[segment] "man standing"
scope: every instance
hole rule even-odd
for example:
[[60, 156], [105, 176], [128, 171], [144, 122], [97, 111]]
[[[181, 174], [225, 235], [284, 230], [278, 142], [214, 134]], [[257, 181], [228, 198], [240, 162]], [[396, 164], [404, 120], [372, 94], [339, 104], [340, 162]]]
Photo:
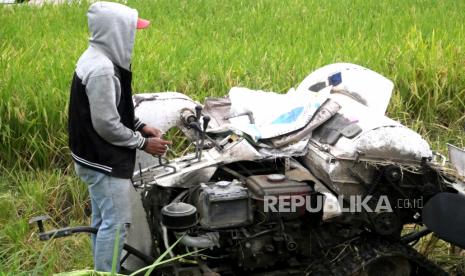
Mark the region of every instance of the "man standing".
[[113, 251], [117, 229], [120, 231], [119, 251], [120, 255], [131, 219], [130, 204], [128, 196], [131, 186], [130, 179], [134, 170], [136, 148], [141, 149], [151, 154], [163, 155], [171, 142], [162, 139], [160, 130], [143, 124], [134, 114], [131, 86], [131, 59], [136, 30], [148, 27], [150, 22], [139, 18], [136, 10], [117, 3], [97, 2], [90, 6], [87, 14], [89, 31], [91, 32], [88, 49], [84, 52], [77, 63], [71, 87], [69, 110], [69, 144], [77, 175], [88, 185], [92, 207], [92, 227], [98, 228], [98, 233], [92, 236], [94, 266], [96, 271], [111, 271]]

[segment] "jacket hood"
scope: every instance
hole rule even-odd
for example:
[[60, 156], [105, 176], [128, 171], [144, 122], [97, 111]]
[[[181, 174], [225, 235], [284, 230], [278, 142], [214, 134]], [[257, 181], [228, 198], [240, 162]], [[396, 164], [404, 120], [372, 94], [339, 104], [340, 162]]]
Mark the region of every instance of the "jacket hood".
[[121, 4], [109, 2], [96, 2], [90, 6], [87, 14], [88, 20], [88, 27], [91, 34], [89, 41], [90, 45], [100, 51], [114, 63], [119, 66], [130, 71], [131, 60], [135, 37], [138, 14], [137, 10], [133, 9]]

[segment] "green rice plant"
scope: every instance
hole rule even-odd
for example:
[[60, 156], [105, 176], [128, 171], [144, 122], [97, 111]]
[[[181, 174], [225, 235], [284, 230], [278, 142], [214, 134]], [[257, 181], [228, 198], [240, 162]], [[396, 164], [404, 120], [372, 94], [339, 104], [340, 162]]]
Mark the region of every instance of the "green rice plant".
[[107, 276], [114, 275], [121, 276], [124, 274], [113, 274], [110, 272], [101, 272], [93, 270], [78, 270], [74, 271], [68, 272], [57, 273], [59, 274], [54, 274], [54, 276]]
[[458, 254], [451, 254], [450, 250], [452, 245], [439, 239], [434, 234], [430, 234], [420, 239], [420, 240], [415, 246], [416, 249], [430, 259], [434, 261], [442, 267], [451, 272], [452, 275], [462, 275], [465, 271], [465, 259], [462, 252], [458, 252]]
[[53, 235], [50, 240], [48, 240], [45, 244], [43, 248], [40, 252], [39, 256], [34, 269], [32, 273], [32, 276], [37, 276], [38, 274], [39, 269], [42, 267], [42, 262], [44, 254], [46, 253], [49, 246], [55, 235]]
[[[218, 1], [214, 0], [171, 1], [167, 0], [139, 1], [129, 0], [127, 4], [138, 9], [140, 16], [152, 20], [152, 27], [137, 33], [133, 63], [134, 81], [133, 87], [135, 92], [180, 91], [201, 102], [207, 96], [225, 96], [232, 86], [243, 86], [270, 91], [285, 92], [296, 85], [312, 71], [326, 64], [338, 62], [356, 63], [378, 72], [394, 82], [395, 86], [387, 114], [423, 135], [435, 150], [444, 151], [446, 141], [465, 148], [464, 124], [465, 120], [465, 39], [463, 12], [465, 5], [464, 1], [384, 0], [323, 1], [297, 0]], [[71, 160], [67, 146], [67, 110], [69, 87], [76, 61], [87, 46], [87, 24], [85, 15], [88, 5], [84, 0], [81, 4], [32, 6], [24, 5], [0, 6], [0, 274], [15, 275], [31, 275], [43, 244], [38, 242], [27, 222], [30, 217], [44, 213], [50, 213], [54, 227], [89, 223], [84, 211], [87, 207], [87, 190], [72, 174]], [[43, 275], [91, 266], [90, 245], [86, 236], [80, 236], [52, 242], [38, 273]], [[178, 139], [172, 149], [184, 150], [189, 147]], [[177, 138], [176, 132], [169, 137]]]
[[[221, 1], [209, 0], [187, 1], [128, 1], [129, 5], [139, 9], [140, 15], [154, 21], [151, 28], [138, 32], [133, 63], [134, 79], [134, 90], [138, 92], [179, 91], [199, 100], [209, 96], [224, 96], [233, 85], [283, 92], [296, 85], [311, 71], [323, 65], [336, 62], [348, 62], [357, 63], [381, 73], [394, 81], [396, 86], [389, 110], [389, 115], [407, 125], [413, 127], [435, 144], [451, 142], [464, 146], [463, 135], [458, 135], [465, 122], [464, 47], [465, 38], [461, 12], [465, 5], [460, 1], [339, 1], [250, 1]], [[0, 148], [0, 162], [5, 165], [32, 168], [64, 167], [68, 162], [66, 127], [68, 90], [76, 60], [87, 46], [87, 31], [85, 14], [88, 4], [72, 5], [46, 5], [40, 8], [19, 5], [1, 9], [0, 66], [4, 72], [0, 81]]]
[[195, 254], [204, 250], [205, 249], [202, 249], [190, 252], [180, 255], [164, 260], [164, 259], [175, 247], [182, 239], [185, 236], [182, 236], [174, 243], [164, 252], [154, 261], [154, 263], [146, 267], [140, 269], [132, 273], [130, 276], [135, 276], [144, 271], [146, 271], [145, 276], [148, 276], [159, 266], [167, 263], [176, 261]]
[[79, 182], [75, 177], [65, 174], [59, 170], [27, 172], [23, 171], [10, 171], [0, 167], [0, 274], [15, 275], [30, 275], [34, 272], [38, 275], [49, 275], [57, 271], [80, 267], [81, 268], [90, 267], [92, 263], [89, 238], [84, 235], [71, 237], [66, 239], [50, 241], [48, 245], [39, 241], [35, 233], [37, 230], [35, 225], [29, 225], [28, 220], [36, 215], [49, 214], [53, 219], [48, 223], [54, 228], [89, 224], [89, 220], [84, 213], [88, 196], [85, 185]]
[[[190, 252], [180, 255], [164, 260], [167, 255], [171, 252], [183, 237], [182, 235], [178, 240], [174, 243], [154, 261], [154, 263], [150, 265], [140, 269], [130, 274], [130, 276], [134, 276], [139, 275], [146, 270], [145, 276], [149, 276], [156, 268], [163, 264], [176, 261], [195, 254], [199, 252], [203, 251], [203, 249]], [[118, 260], [118, 251], [117, 251], [119, 240], [119, 235], [120, 231], [118, 227], [115, 241], [114, 248], [112, 264], [112, 272], [100, 272], [92, 270], [83, 270], [54, 274], [54, 276], [105, 276], [122, 275], [116, 273], [116, 267]]]

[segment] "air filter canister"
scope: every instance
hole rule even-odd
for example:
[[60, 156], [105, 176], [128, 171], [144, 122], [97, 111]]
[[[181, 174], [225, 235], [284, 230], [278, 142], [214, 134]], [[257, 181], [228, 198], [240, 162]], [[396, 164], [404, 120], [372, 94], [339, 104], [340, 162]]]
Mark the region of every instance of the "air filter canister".
[[197, 223], [197, 210], [195, 206], [186, 203], [180, 202], [175, 203], [171, 203], [163, 207], [161, 212], [162, 216], [161, 215], [162, 224], [169, 229], [185, 230], [196, 225]]

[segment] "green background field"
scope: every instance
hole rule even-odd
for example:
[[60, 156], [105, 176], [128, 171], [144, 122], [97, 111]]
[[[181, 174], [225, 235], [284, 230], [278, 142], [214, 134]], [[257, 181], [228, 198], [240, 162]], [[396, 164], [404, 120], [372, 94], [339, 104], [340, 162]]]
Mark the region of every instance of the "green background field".
[[[392, 80], [395, 87], [388, 114], [425, 136], [435, 150], [444, 151], [446, 141], [463, 147], [465, 143], [463, 128], [465, 121], [465, 60], [464, 1], [409, 1], [401, 0], [379, 1], [238, 1], [187, 1], [154, 0], [150, 1], [128, 1], [128, 5], [138, 9], [140, 16], [153, 20], [151, 28], [138, 32], [133, 63], [134, 91], [141, 92], [178, 91], [200, 100], [208, 96], [225, 95], [233, 85], [280, 92], [296, 86], [313, 70], [324, 65], [337, 62], [356, 63], [378, 72]], [[0, 7], [0, 272], [15, 274], [36, 272], [40, 275], [60, 271], [91, 266], [89, 240], [84, 236], [54, 241], [44, 249], [44, 243], [39, 243], [27, 223], [28, 217], [47, 212], [54, 220], [49, 226], [55, 227], [88, 223], [84, 214], [87, 194], [85, 187], [72, 175], [71, 161], [67, 147], [66, 124], [69, 87], [76, 60], [87, 47], [87, 4], [32, 7], [25, 5]], [[444, 256], [444, 247], [432, 253], [442, 263], [454, 263], [453, 257]]]

